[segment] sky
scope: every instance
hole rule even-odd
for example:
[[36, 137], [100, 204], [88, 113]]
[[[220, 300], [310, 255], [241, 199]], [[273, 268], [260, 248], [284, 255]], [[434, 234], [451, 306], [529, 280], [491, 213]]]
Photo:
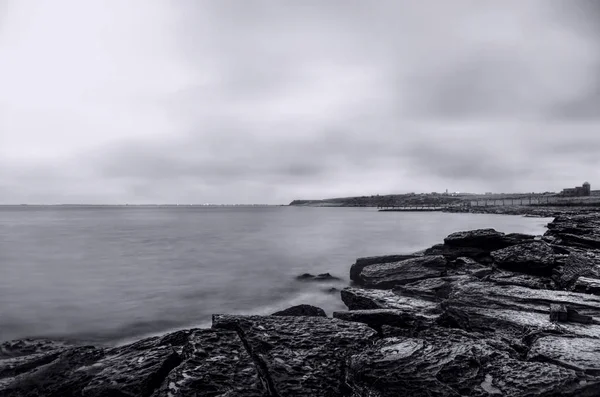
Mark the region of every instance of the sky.
[[593, 188], [600, 183], [600, 4], [594, 0], [419, 0], [306, 0], [302, 1], [280, 0], [127, 0], [0, 0], [0, 204], [37, 203], [147, 204], [152, 203], [287, 203], [293, 200], [361, 195], [440, 191], [497, 192], [532, 192], [557, 191], [589, 181]]

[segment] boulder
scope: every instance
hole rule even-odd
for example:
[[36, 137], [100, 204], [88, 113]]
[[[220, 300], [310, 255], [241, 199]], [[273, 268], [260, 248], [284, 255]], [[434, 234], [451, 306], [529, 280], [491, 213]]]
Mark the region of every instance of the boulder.
[[417, 331], [433, 324], [436, 317], [434, 314], [428, 316], [419, 314], [412, 311], [406, 311], [395, 309], [376, 309], [374, 310], [361, 310], [334, 312], [332, 317], [345, 321], [357, 322], [366, 324], [370, 327], [381, 333], [383, 325]]
[[231, 331], [207, 329], [205, 330], [198, 330], [189, 336], [189, 341], [184, 347], [182, 355], [183, 363], [170, 372], [160, 388], [151, 397], [259, 397], [264, 396], [264, 389], [261, 384], [254, 364], [236, 333]]
[[297, 276], [296, 279], [300, 281], [329, 281], [340, 280], [340, 278], [332, 275], [330, 273], [326, 273], [315, 275], [313, 275], [309, 273], [304, 273], [304, 274]]
[[395, 286], [409, 283], [423, 279], [442, 276], [446, 271], [447, 260], [442, 256], [426, 256], [422, 257], [395, 262], [382, 264], [375, 264], [367, 267], [361, 272], [361, 276], [364, 286], [373, 288], [388, 289]]
[[304, 305], [299, 305], [291, 307], [286, 309], [272, 314], [272, 316], [308, 316], [323, 317], [327, 317], [327, 316], [324, 310], [320, 308], [314, 306], [308, 305], [302, 304]]
[[582, 382], [576, 371], [555, 364], [522, 361], [511, 347], [499, 341], [479, 338], [460, 330], [433, 329], [418, 338], [402, 337], [383, 339], [373, 347], [349, 358], [347, 381], [356, 396], [394, 397], [399, 396], [423, 397], [472, 396], [485, 396], [489, 395], [508, 396], [568, 395], [573, 396], [589, 393], [596, 386]]
[[236, 331], [253, 360], [268, 394], [272, 396], [340, 396], [345, 395], [344, 377], [345, 373], [345, 360], [370, 345], [376, 335], [375, 331], [363, 324], [319, 317], [289, 317], [213, 315], [213, 328]]
[[532, 361], [550, 362], [561, 366], [567, 368], [593, 375], [600, 376], [600, 345], [599, 340], [590, 338], [582, 338], [550, 335], [539, 338], [532, 345], [528, 354], [528, 359]]
[[554, 251], [550, 245], [544, 242], [536, 241], [535, 242], [517, 245], [491, 252], [491, 255], [498, 267], [517, 272], [537, 275], [550, 276], [555, 265], [555, 256]]
[[422, 255], [413, 255], [394, 255], [378, 256], [358, 258], [355, 263], [351, 266], [350, 271], [350, 280], [357, 282], [360, 282], [360, 274], [365, 267], [375, 264], [388, 263], [392, 262], [396, 262], [417, 257]]
[[438, 304], [424, 299], [416, 298], [405, 296], [401, 296], [391, 291], [383, 290], [371, 290], [348, 287], [341, 291], [341, 298], [345, 305], [351, 310], [393, 309], [414, 312], [412, 313], [426, 314], [435, 312], [438, 308]]
[[464, 231], [453, 233], [444, 239], [444, 244], [448, 246], [459, 247], [475, 247], [488, 252], [504, 248], [527, 241], [533, 240], [535, 236], [531, 236], [520, 234], [511, 234], [507, 235], [503, 233], [499, 232], [494, 229], [478, 229], [476, 230]]

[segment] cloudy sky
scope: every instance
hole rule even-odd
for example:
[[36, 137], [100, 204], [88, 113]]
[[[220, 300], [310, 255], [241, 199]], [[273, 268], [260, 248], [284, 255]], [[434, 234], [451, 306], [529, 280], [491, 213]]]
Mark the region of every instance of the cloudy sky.
[[553, 191], [589, 180], [593, 186], [600, 184], [600, 3], [594, 0], [433, 0], [407, 1], [307, 0], [302, 1], [260, 0], [152, 0], [0, 0], [0, 203], [287, 203], [293, 199], [429, 191]]

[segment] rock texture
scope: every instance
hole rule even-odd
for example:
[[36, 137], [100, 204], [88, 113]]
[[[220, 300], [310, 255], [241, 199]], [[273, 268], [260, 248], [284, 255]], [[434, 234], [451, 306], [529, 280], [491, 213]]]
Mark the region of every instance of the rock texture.
[[[181, 331], [119, 347], [76, 346], [51, 340], [24, 340], [0, 344], [0, 396], [5, 397], [171, 397], [314, 396], [337, 397], [554, 396], [600, 396], [600, 214], [558, 216], [542, 239], [520, 234], [504, 234], [491, 229], [453, 233], [444, 242], [420, 253], [358, 259], [351, 271], [351, 279], [364, 288], [348, 287], [338, 292], [349, 310], [334, 312], [334, 318], [327, 318], [321, 308], [305, 305], [296, 306], [269, 316], [244, 316], [214, 315], [212, 329]], [[326, 274], [303, 276], [303, 280], [332, 279]]]

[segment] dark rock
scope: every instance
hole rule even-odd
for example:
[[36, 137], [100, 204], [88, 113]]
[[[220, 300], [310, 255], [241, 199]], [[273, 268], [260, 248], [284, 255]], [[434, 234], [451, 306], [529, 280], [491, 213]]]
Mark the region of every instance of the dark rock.
[[369, 345], [376, 334], [374, 330], [363, 324], [318, 317], [229, 316], [225, 315], [214, 315], [212, 327], [236, 331], [253, 360], [269, 396], [342, 396], [344, 392], [345, 361], [350, 355], [355, 354]]
[[442, 255], [450, 262], [462, 257], [471, 258], [483, 263], [490, 262], [489, 251], [478, 247], [468, 247], [454, 246], [442, 244], [437, 244], [423, 251], [425, 256], [433, 256]]
[[410, 259], [402, 261], [382, 264], [375, 264], [365, 268], [362, 272], [360, 276], [365, 286], [375, 288], [391, 288], [395, 286], [409, 283], [427, 278], [436, 277], [440, 277], [445, 273], [447, 261], [443, 256], [426, 256], [424, 257]]
[[580, 314], [577, 310], [571, 308], [567, 308], [567, 321], [572, 322], [586, 324], [592, 324], [594, 321], [593, 317], [588, 315], [584, 315]]
[[[0, 395], [14, 397], [35, 397], [39, 396], [50, 397], [83, 397], [83, 390], [94, 377], [96, 370], [93, 365], [105, 355], [103, 350], [89, 346], [69, 349], [65, 351], [55, 360], [32, 371], [17, 376], [13, 378], [3, 380], [0, 384]], [[117, 397], [123, 394], [116, 394]]]
[[468, 313], [462, 310], [456, 308], [450, 307], [446, 307], [444, 311], [436, 320], [436, 322], [439, 326], [447, 328], [454, 328], [461, 329], [467, 331], [471, 331], [472, 329], [470, 322]]
[[25, 340], [10, 341], [0, 344], [0, 379], [4, 379], [8, 382], [7, 378], [11, 378], [18, 375], [32, 370], [43, 365], [49, 364], [55, 360], [66, 350], [71, 347], [65, 343], [57, 341], [25, 339]]
[[393, 309], [408, 311], [423, 314], [428, 314], [435, 311], [438, 307], [436, 303], [417, 298], [401, 296], [391, 291], [381, 290], [371, 290], [354, 288], [348, 287], [341, 291], [341, 298], [345, 305], [351, 310]]
[[562, 245], [586, 248], [600, 249], [600, 214], [595, 214], [589, 214], [570, 216], [567, 215], [559, 216], [552, 222], [548, 226], [548, 230], [545, 234], [545, 237], [553, 237], [555, 242]]
[[317, 275], [316, 276], [308, 273], [304, 273], [296, 278], [297, 280], [302, 281], [327, 281], [340, 280], [340, 278], [333, 276], [329, 273], [325, 273]]
[[600, 279], [596, 278], [578, 277], [574, 285], [574, 291], [589, 294], [600, 295]]
[[504, 271], [498, 271], [492, 273], [485, 277], [483, 277], [483, 280], [494, 283], [498, 285], [509, 285], [520, 286], [535, 289], [556, 289], [556, 286], [554, 282], [550, 277], [536, 276], [526, 274], [522, 274]]
[[567, 255], [566, 261], [558, 260], [558, 265], [553, 272], [552, 277], [561, 288], [571, 288], [580, 277], [585, 276], [595, 277], [599, 275], [598, 267], [598, 261], [591, 258], [584, 254], [574, 252]]
[[403, 260], [415, 258], [419, 255], [393, 255], [379, 256], [358, 258], [355, 263], [351, 266], [350, 271], [350, 280], [357, 282], [360, 282], [360, 274], [365, 267], [375, 264], [398, 262]]
[[550, 321], [562, 322], [566, 322], [568, 319], [568, 314], [566, 306], [561, 304], [553, 304], [551, 305], [550, 306]]
[[545, 242], [535, 241], [535, 242], [512, 246], [492, 252], [491, 255], [498, 267], [517, 272], [539, 275], [551, 276], [555, 261], [555, 255], [551, 246]]
[[449, 298], [451, 292], [454, 285], [461, 283], [476, 281], [469, 276], [446, 276], [448, 277], [431, 278], [412, 283], [402, 286], [397, 286], [394, 288], [394, 292], [399, 295], [406, 297], [414, 297], [420, 299], [430, 300], [436, 302]]
[[488, 251], [498, 250], [504, 248], [527, 241], [533, 240], [535, 236], [530, 236], [519, 234], [511, 234], [507, 235], [492, 229], [477, 229], [479, 230], [463, 231], [454, 233], [445, 238], [444, 241], [445, 245], [457, 247], [476, 247]]
[[536, 340], [531, 347], [528, 356], [529, 360], [553, 363], [561, 366], [594, 375], [600, 375], [600, 344], [597, 339], [585, 338], [576, 338], [560, 336], [546, 336]]
[[314, 306], [308, 305], [302, 304], [304, 305], [299, 305], [291, 307], [286, 309], [272, 314], [274, 316], [310, 316], [323, 317], [327, 317], [327, 316], [324, 310], [320, 308]]
[[459, 330], [449, 330], [445, 331], [432, 329], [429, 335], [417, 338], [396, 338], [384, 339], [372, 348], [352, 357], [348, 363], [347, 381], [355, 396], [363, 396], [394, 397], [398, 396], [427, 397], [504, 395], [508, 396], [569, 395], [573, 396], [589, 391], [590, 386], [583, 382], [575, 371], [554, 364], [522, 361], [514, 357], [515, 353], [513, 349], [499, 341], [478, 338]]
[[207, 329], [209, 330], [198, 330], [189, 336], [189, 341], [183, 349], [183, 363], [171, 372], [158, 390], [154, 393], [152, 397], [259, 397], [264, 395], [264, 390], [253, 362], [247, 353], [237, 333], [231, 331]]
[[413, 311], [406, 311], [395, 309], [376, 309], [374, 310], [360, 310], [340, 312], [334, 312], [333, 317], [341, 320], [355, 322], [363, 323], [381, 333], [384, 325], [398, 328], [415, 330], [422, 329], [432, 324], [435, 317], [432, 315], [428, 316], [417, 314]]

